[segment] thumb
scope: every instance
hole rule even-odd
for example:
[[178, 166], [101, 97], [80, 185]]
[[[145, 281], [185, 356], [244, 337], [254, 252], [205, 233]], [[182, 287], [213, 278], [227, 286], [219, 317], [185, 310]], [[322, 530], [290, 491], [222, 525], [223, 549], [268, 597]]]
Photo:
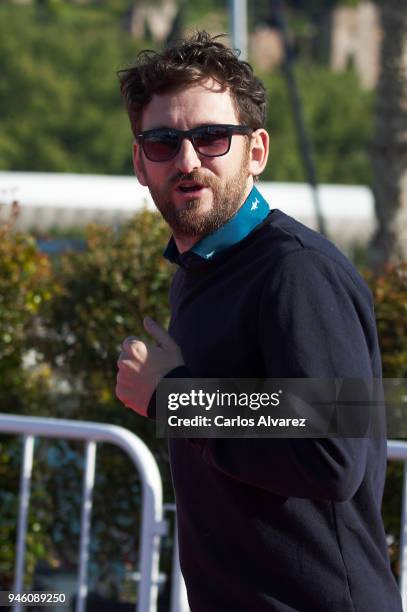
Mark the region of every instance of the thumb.
[[176, 345], [172, 338], [164, 328], [158, 323], [148, 316], [143, 319], [143, 324], [146, 331], [155, 339], [159, 346], [169, 349], [173, 349]]

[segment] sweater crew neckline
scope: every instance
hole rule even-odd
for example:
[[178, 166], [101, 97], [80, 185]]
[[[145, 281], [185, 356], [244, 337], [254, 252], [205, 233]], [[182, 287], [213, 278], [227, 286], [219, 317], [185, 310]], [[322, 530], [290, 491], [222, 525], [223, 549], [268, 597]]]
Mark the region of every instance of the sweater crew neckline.
[[175, 241], [172, 236], [163, 254], [166, 259], [172, 263], [176, 263], [182, 267], [187, 268], [203, 267], [217, 259], [220, 254], [239, 243], [252, 233], [255, 229], [260, 227], [272, 212], [268, 203], [254, 185], [252, 190], [243, 204], [233, 216], [233, 217], [215, 232], [204, 237], [189, 250], [181, 254], [178, 250]]

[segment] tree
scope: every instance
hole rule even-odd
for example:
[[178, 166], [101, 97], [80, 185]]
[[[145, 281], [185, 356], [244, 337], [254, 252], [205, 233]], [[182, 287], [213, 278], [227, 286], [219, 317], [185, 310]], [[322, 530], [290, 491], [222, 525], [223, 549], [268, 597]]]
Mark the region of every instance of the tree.
[[[299, 63], [296, 67], [296, 74], [302, 98], [306, 123], [313, 143], [318, 177], [321, 183], [348, 184], [369, 184], [371, 180], [368, 151], [372, 128], [372, 93], [362, 89], [356, 73], [352, 70], [341, 73], [334, 73], [326, 68]], [[271, 137], [270, 156], [268, 165], [262, 176], [262, 180], [282, 181], [293, 182], [306, 180], [303, 165], [299, 154], [295, 129], [286, 83], [280, 70], [272, 73], [260, 75], [268, 91], [268, 110], [267, 127]]]
[[372, 262], [376, 268], [387, 262], [407, 260], [407, 12], [404, 0], [375, 0], [379, 9], [383, 35], [381, 55], [381, 71], [377, 90], [376, 105], [376, 123], [374, 140], [372, 150], [372, 157], [374, 174], [373, 187], [378, 228], [372, 242]]
[[27, 7], [0, 7], [0, 71], [2, 75], [0, 86], [0, 169], [9, 170], [119, 174], [132, 173], [130, 131], [119, 89], [116, 71], [131, 61], [141, 46], [147, 46], [142, 42], [136, 42], [119, 30], [118, 21], [114, 28], [103, 14], [97, 21], [85, 16], [81, 21], [70, 21], [63, 16], [50, 17], [39, 24], [35, 13], [30, 13]]
[[[48, 258], [38, 250], [33, 237], [13, 231], [13, 223], [19, 211], [16, 203], [13, 208], [13, 215], [9, 223], [0, 225], [0, 412], [37, 415], [46, 410], [52, 410], [49, 398], [51, 369], [35, 348], [35, 337], [38, 332], [40, 313], [50, 301], [56, 287]], [[0, 583], [3, 588], [11, 588], [13, 583], [13, 571], [15, 560], [16, 525], [18, 484], [21, 465], [21, 442], [13, 436], [0, 435], [0, 506], [2, 510], [2, 519], [0, 523]], [[31, 577], [37, 557], [46, 554], [50, 542], [44, 531], [44, 527], [52, 523], [52, 518], [44, 515], [44, 488], [38, 489], [36, 473], [32, 485], [31, 504], [28, 515], [29, 531], [26, 542], [25, 574]]]

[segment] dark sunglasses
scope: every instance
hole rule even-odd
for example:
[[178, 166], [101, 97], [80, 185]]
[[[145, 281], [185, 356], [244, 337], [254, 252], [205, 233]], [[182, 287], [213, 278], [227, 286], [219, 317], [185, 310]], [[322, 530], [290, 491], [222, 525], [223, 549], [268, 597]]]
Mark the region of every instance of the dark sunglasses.
[[231, 144], [231, 139], [233, 134], [251, 134], [254, 129], [244, 125], [234, 125], [216, 124], [214, 125], [203, 125], [190, 130], [183, 131], [172, 128], [158, 128], [142, 132], [136, 136], [136, 141], [140, 144], [147, 159], [154, 162], [162, 162], [171, 160], [177, 155], [180, 149], [182, 141], [186, 138], [190, 140], [196, 152], [200, 155], [208, 157], [216, 157], [224, 155], [229, 152]]

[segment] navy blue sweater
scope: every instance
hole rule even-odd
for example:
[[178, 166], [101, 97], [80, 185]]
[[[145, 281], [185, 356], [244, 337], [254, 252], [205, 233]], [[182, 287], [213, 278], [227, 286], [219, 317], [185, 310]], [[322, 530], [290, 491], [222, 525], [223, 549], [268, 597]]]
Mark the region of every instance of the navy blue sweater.
[[[177, 506], [180, 558], [192, 612], [401, 612], [400, 596], [389, 565], [384, 531], [380, 513], [386, 466], [386, 443], [384, 439], [173, 439], [169, 441], [171, 466]], [[368, 378], [381, 376], [381, 365], [371, 293], [352, 265], [329, 241], [277, 210], [247, 237], [208, 262], [189, 253], [183, 254], [171, 288], [171, 335], [180, 346], [187, 367], [176, 370], [177, 377], [268, 378], [320, 377]]]

